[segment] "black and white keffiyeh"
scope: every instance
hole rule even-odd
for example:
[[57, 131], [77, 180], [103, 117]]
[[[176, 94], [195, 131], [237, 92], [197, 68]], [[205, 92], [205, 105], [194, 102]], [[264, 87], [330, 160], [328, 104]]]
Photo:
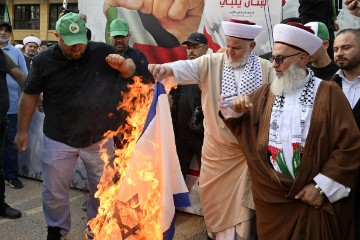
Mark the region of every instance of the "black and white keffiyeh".
[[262, 85], [262, 75], [260, 63], [259, 59], [253, 51], [251, 53], [245, 67], [238, 85], [237, 85], [235, 77], [234, 69], [230, 67], [225, 63], [223, 67], [223, 72], [221, 94], [221, 98], [224, 100], [235, 96], [242, 95], [248, 95], [254, 91]]

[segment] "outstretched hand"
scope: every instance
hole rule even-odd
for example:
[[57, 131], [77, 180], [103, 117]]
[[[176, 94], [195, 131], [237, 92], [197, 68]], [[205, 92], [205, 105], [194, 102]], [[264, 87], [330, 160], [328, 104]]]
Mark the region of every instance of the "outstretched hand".
[[156, 82], [166, 79], [168, 77], [173, 76], [173, 70], [168, 66], [164, 64], [149, 64], [148, 67], [149, 72], [152, 74]]
[[146, 0], [104, 0], [103, 10], [106, 17], [107, 16], [107, 12], [110, 7], [122, 7], [131, 10], [137, 10], [145, 14], [153, 14], [158, 20], [160, 24], [165, 30], [169, 32], [173, 35], [178, 39], [180, 43], [186, 40], [189, 34], [197, 31], [200, 23], [203, 12], [204, 6], [204, 0], [185, 0], [181, 1], [165, 0], [154, 0], [150, 1]]

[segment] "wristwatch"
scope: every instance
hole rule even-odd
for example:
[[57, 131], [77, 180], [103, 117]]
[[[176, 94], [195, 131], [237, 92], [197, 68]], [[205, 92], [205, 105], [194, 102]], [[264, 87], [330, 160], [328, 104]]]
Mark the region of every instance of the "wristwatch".
[[315, 184], [314, 186], [319, 192], [322, 197], [327, 198], [326, 194], [325, 194], [318, 184]]

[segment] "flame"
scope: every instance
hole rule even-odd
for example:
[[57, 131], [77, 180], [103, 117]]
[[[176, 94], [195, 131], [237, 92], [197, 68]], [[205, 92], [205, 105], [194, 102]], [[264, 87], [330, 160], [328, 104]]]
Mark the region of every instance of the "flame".
[[[130, 113], [127, 119], [127, 123], [116, 131], [109, 131], [104, 135], [108, 139], [120, 134], [124, 137], [121, 142], [123, 147], [115, 150], [115, 156], [108, 156], [105, 150], [102, 152], [101, 156], [104, 161], [104, 171], [95, 195], [100, 201], [100, 205], [97, 216], [88, 223], [95, 238], [94, 239], [108, 240], [131, 239], [152, 239], [150, 240], [162, 239], [162, 233], [160, 223], [161, 210], [160, 207], [160, 193], [158, 187], [158, 181], [155, 177], [154, 166], [146, 159], [131, 167], [129, 163], [134, 154], [138, 158], [146, 158], [133, 151], [137, 140], [140, 136], [146, 119], [153, 95], [152, 86], [140, 83], [140, 78], [134, 77], [134, 84], [128, 86], [130, 90], [123, 95], [123, 102], [119, 104], [118, 108], [125, 109]], [[125, 191], [125, 186], [137, 189], [143, 197], [133, 196], [126, 202], [120, 201], [118, 195]], [[136, 179], [140, 179], [149, 186], [146, 191], [138, 186], [136, 186]]]

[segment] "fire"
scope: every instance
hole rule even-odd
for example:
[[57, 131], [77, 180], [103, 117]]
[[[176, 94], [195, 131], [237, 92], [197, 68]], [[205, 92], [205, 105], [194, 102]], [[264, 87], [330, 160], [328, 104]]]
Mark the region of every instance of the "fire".
[[[123, 95], [123, 102], [117, 107], [126, 109], [129, 113], [126, 126], [122, 126], [115, 132], [109, 132], [105, 134], [106, 138], [111, 138], [121, 133], [123, 137], [121, 149], [115, 149], [115, 156], [108, 156], [105, 150], [102, 154], [102, 158], [105, 163], [103, 175], [98, 186], [98, 190], [95, 196], [100, 199], [100, 205], [97, 216], [88, 223], [96, 239], [102, 240], [141, 239], [152, 239], [150, 240], [162, 239], [162, 233], [160, 225], [161, 210], [160, 207], [160, 193], [158, 187], [158, 181], [155, 177], [154, 167], [148, 159], [143, 159], [137, 164], [128, 164], [134, 158], [138, 159], [146, 157], [134, 152], [136, 141], [140, 137], [151, 102], [153, 94], [152, 86], [139, 83], [141, 79], [134, 77], [135, 83], [129, 86], [130, 91]], [[138, 178], [149, 187], [143, 188], [136, 185]], [[132, 191], [138, 193], [132, 196]], [[125, 202], [118, 199], [127, 199]]]

